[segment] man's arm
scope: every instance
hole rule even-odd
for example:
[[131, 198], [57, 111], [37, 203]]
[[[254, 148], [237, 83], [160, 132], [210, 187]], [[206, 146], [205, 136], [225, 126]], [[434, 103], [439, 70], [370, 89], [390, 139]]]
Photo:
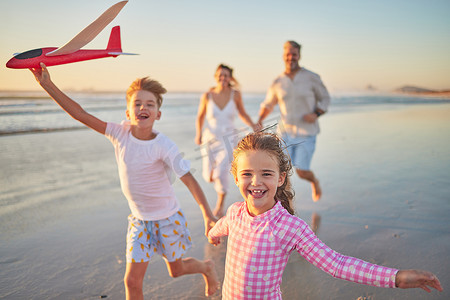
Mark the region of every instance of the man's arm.
[[278, 99], [276, 94], [274, 90], [273, 89], [273, 84], [268, 90], [265, 99], [261, 104], [259, 114], [258, 123], [261, 127], [262, 126], [262, 122], [273, 110], [273, 109], [278, 102]]
[[78, 103], [74, 101], [61, 91], [51, 80], [50, 75], [45, 65], [41, 62], [41, 68], [30, 69], [38, 82], [42, 87], [59, 106], [64, 110], [73, 118], [102, 134], [105, 134], [107, 124], [101, 120], [93, 116], [85, 111]]
[[261, 105], [259, 113], [258, 123], [261, 127], [262, 126], [262, 122], [273, 110], [274, 106], [278, 103], [277, 98], [275, 95], [272, 95], [269, 99], [267, 96], [265, 101], [261, 103]]
[[315, 81], [313, 83], [313, 89], [316, 99], [316, 105], [315, 112], [314, 112], [317, 116], [318, 117], [323, 114], [327, 112], [330, 102], [331, 99], [328, 91], [321, 79], [320, 77], [317, 77]]
[[262, 125], [262, 121], [270, 114], [273, 109], [274, 108], [269, 108], [265, 106], [262, 106], [260, 109], [259, 114], [258, 123], [261, 127]]
[[318, 75], [312, 79], [312, 86], [316, 101], [316, 106], [314, 112], [304, 115], [303, 120], [309, 123], [314, 123], [319, 117], [327, 112], [330, 101], [330, 96], [327, 89]]
[[326, 114], [324, 113], [326, 112], [319, 108], [315, 108], [317, 109], [312, 113], [304, 115], [303, 118], [304, 121], [310, 123], [314, 123], [321, 115]]

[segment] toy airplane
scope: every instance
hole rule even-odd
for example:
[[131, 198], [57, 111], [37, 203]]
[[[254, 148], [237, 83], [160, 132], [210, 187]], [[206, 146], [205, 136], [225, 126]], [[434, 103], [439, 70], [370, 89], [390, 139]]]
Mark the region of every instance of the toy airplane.
[[93, 22], [83, 30], [65, 45], [59, 48], [53, 47], [41, 48], [27, 51], [16, 55], [7, 62], [6, 67], [15, 69], [34, 68], [40, 68], [41, 61], [47, 66], [52, 66], [107, 57], [116, 57], [119, 55], [135, 55], [130, 53], [123, 53], [121, 48], [120, 27], [118, 26], [112, 28], [108, 44], [106, 49], [98, 50], [79, 50], [84, 46], [94, 39], [117, 15], [128, 1], [121, 1], [112, 6]]

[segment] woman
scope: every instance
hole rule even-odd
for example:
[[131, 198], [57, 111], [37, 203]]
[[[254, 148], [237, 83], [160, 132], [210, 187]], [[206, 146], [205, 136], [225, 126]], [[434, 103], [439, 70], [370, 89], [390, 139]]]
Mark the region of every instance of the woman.
[[239, 84], [233, 76], [233, 69], [223, 64], [218, 66], [215, 74], [215, 78], [217, 85], [201, 96], [196, 123], [196, 135], [195, 140], [196, 144], [201, 145], [203, 160], [203, 177], [208, 182], [213, 182], [215, 190], [217, 193], [217, 202], [213, 212], [215, 216], [221, 218], [224, 214], [224, 200], [227, 192], [230, 174], [230, 166], [232, 158], [232, 151], [237, 141], [236, 131], [234, 124], [234, 119], [237, 113], [242, 121], [254, 130], [258, 130], [259, 126], [253, 122], [246, 112], [242, 100], [241, 93], [234, 87]]

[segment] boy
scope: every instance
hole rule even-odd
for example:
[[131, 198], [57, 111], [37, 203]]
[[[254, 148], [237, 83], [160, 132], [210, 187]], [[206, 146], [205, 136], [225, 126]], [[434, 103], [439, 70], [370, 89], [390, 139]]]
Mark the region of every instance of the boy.
[[127, 91], [127, 107], [126, 114], [128, 121], [121, 124], [107, 123], [89, 114], [77, 103], [64, 94], [52, 81], [45, 65], [41, 63], [41, 69], [31, 69], [37, 81], [42, 87], [70, 116], [107, 137], [114, 145], [122, 191], [127, 199], [132, 214], [128, 217], [127, 252], [127, 262], [124, 280], [127, 299], [143, 299], [143, 281], [150, 257], [155, 253], [162, 255], [165, 259], [170, 276], [175, 277], [187, 274], [202, 273], [206, 284], [205, 296], [213, 295], [219, 287], [219, 283], [213, 261], [200, 261], [194, 258], [181, 258], [191, 245], [190, 235], [184, 218], [170, 182], [170, 176], [162, 176], [167, 168], [174, 172], [188, 188], [201, 209], [205, 224], [205, 235], [211, 229], [215, 221], [207, 201], [198, 183], [189, 171], [189, 162], [182, 159], [176, 145], [165, 136], [153, 129], [154, 122], [161, 117], [162, 96], [166, 91], [160, 83], [147, 77], [135, 80]]

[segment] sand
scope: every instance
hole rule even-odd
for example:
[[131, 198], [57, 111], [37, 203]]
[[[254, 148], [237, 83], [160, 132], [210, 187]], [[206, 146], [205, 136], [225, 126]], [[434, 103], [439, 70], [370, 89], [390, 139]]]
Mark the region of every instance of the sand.
[[[384, 106], [357, 112], [331, 113], [320, 118], [322, 131], [318, 138], [317, 148], [312, 167], [321, 181], [324, 195], [319, 203], [312, 202], [310, 186], [296, 177], [293, 181], [296, 194], [297, 214], [309, 223], [315, 218], [319, 238], [336, 251], [390, 267], [427, 269], [439, 276], [445, 292], [427, 293], [421, 290], [384, 289], [360, 285], [335, 279], [306, 262], [299, 254], [293, 253], [284, 274], [282, 287], [284, 299], [450, 299], [450, 225], [450, 104], [437, 105]], [[129, 210], [120, 190], [113, 150], [108, 140], [89, 129], [60, 132], [5, 136], [0, 137], [1, 152], [0, 199], [3, 205], [0, 212], [0, 299], [97, 299], [102, 296], [112, 299], [124, 299], [123, 275], [125, 268], [124, 258], [126, 223]], [[200, 274], [171, 279], [161, 258], [155, 257], [149, 265], [144, 284], [145, 299], [203, 299], [204, 284]], [[199, 259], [213, 258], [222, 279], [226, 252], [225, 243], [218, 247], [210, 246], [203, 234], [203, 223], [199, 209], [181, 182], [177, 181], [174, 186], [187, 217], [194, 244], [188, 254]], [[174, 140], [192, 163], [192, 172], [200, 183], [212, 205], [216, 202], [213, 187], [200, 178], [201, 163], [198, 148], [194, 143], [194, 116], [183, 126], [165, 123], [164, 118], [155, 126]], [[227, 204], [241, 200], [239, 193], [234, 187], [227, 198]]]

